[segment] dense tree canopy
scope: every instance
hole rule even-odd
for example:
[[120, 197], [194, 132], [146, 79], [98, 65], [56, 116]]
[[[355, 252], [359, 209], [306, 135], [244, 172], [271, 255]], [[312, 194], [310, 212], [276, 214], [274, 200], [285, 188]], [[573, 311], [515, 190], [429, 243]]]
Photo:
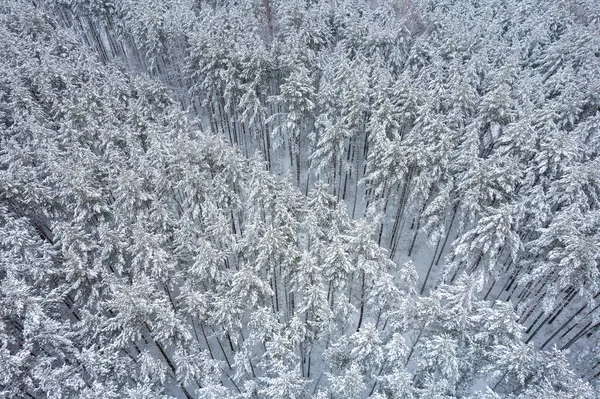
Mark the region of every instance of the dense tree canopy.
[[337, 1], [261, 0], [149, 0], [4, 0], [0, 8], [0, 397], [11, 398], [553, 398], [593, 398], [599, 396], [600, 192], [600, 6], [596, 0], [347, 0]]

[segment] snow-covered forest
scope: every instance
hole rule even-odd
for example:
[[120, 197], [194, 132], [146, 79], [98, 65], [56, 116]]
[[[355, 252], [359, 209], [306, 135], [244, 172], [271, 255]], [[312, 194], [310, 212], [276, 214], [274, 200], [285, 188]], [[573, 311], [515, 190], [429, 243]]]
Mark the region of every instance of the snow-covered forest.
[[598, 399], [600, 394], [600, 2], [596, 0], [0, 0], [0, 398], [373, 399]]

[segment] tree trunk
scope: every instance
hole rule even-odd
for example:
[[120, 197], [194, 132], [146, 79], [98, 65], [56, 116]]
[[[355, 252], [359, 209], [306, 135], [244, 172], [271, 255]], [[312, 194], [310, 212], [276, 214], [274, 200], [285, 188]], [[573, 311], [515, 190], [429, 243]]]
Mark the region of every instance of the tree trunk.
[[295, 139], [295, 143], [296, 167], [296, 176], [297, 186], [300, 190], [301, 184], [300, 186], [301, 167], [300, 142], [300, 134], [299, 131], [296, 135]]
[[270, 36], [272, 37], [273, 32], [272, 21], [272, 14], [271, 9], [270, 0], [263, 0], [265, 9], [265, 15], [266, 13], [268, 31]]
[[438, 265], [445, 248], [446, 245], [451, 232], [452, 227], [457, 213], [458, 208], [458, 204], [459, 203], [455, 204], [453, 212], [447, 232], [446, 236], [445, 236], [443, 244], [438, 256], [438, 257], [435, 263], [436, 267]]
[[441, 237], [438, 239], [436, 247], [434, 252], [434, 256], [430, 264], [426, 275], [422, 286], [419, 293], [421, 295], [423, 294], [428, 280], [434, 264], [435, 256], [437, 252], [439, 245], [440, 245]]
[[[412, 241], [408, 252], [408, 257], [410, 257], [412, 253], [420, 227], [423, 212], [425, 211], [426, 205], [427, 202], [425, 201], [421, 210], [421, 211], [418, 216], [417, 223]], [[436, 245], [436, 249], [437, 251], [437, 247]], [[439, 240], [438, 243], [439, 245]]]
[[359, 318], [357, 329], [356, 331], [359, 331], [362, 324], [364, 312], [365, 298], [365, 280], [366, 278], [364, 270], [362, 271], [361, 272], [361, 305], [360, 309]]

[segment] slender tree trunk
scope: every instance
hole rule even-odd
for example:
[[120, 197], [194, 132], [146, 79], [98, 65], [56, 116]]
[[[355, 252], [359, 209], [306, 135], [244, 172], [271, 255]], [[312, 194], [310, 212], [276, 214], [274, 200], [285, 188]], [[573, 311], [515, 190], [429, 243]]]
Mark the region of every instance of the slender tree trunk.
[[[347, 184], [349, 176], [349, 172], [347, 171], [346, 170], [345, 175], [343, 189], [342, 199], [344, 202], [346, 198]], [[352, 165], [351, 155], [353, 158], [354, 154], [354, 151], [350, 151], [353, 149], [352, 142], [349, 142], [348, 148], [347, 161], [348, 165]]]
[[384, 203], [382, 220], [379, 227], [378, 240], [378, 245], [381, 246], [382, 232], [383, 234], [385, 219], [387, 215], [387, 210], [389, 202], [391, 187], [388, 187], [388, 188], [385, 195], [385, 199]]
[[[221, 101], [220, 98], [217, 102], [217, 108], [219, 116], [220, 125], [223, 132], [224, 135], [226, 131], [225, 129], [224, 116], [224, 112], [222, 109]], [[228, 128], [227, 131], [229, 139], [230, 144], [234, 144], [234, 142], [230, 132]]]
[[457, 214], [458, 207], [458, 203], [456, 204], [455, 204], [454, 208], [450, 222], [447, 232], [444, 239], [442, 247], [440, 251], [437, 259], [435, 263], [436, 267], [439, 264], [440, 260], [445, 248], [452, 229], [456, 214]]
[[267, 25], [269, 34], [271, 37], [273, 33], [272, 22], [272, 14], [271, 9], [270, 0], [263, 0], [267, 21]]
[[508, 374], [510, 372], [507, 370], [498, 380], [492, 389], [492, 390], [496, 390], [499, 385], [504, 379]]
[[359, 319], [357, 329], [356, 331], [359, 331], [362, 324], [364, 312], [365, 298], [365, 282], [366, 278], [364, 270], [362, 271], [361, 272], [361, 304], [360, 308]]
[[[168, 356], [160, 342], [153, 337], [152, 330], [146, 321], [144, 324], [152, 339], [155, 345], [159, 350], [159, 351], [165, 360], [167, 364], [173, 372], [174, 376], [176, 375], [176, 368], [174, 364]], [[182, 383], [179, 383], [179, 385], [185, 395], [189, 399], [194, 399], [189, 393]]]
[[[420, 227], [421, 222], [422, 218], [422, 215], [425, 210], [427, 202], [425, 201], [421, 210], [421, 211], [418, 216], [417, 223], [412, 241], [408, 252], [408, 257], [410, 257], [412, 253]], [[437, 251], [437, 246], [436, 249]]]
[[229, 369], [232, 370], [231, 364], [226, 353], [222, 344], [218, 336], [214, 337], [216, 338], [218, 345], [225, 359]]
[[403, 209], [403, 201], [408, 181], [403, 184], [403, 186], [402, 191], [395, 218], [394, 224], [392, 229], [392, 233], [390, 238], [389, 247], [391, 249], [393, 249], [395, 239], [402, 213]]
[[[538, 326], [528, 338], [525, 343], [529, 343], [533, 339], [542, 328], [548, 324], [549, 320], [552, 320], [558, 316], [562, 311], [571, 301], [576, 295], [576, 290], [572, 288], [572, 290], [563, 301], [563, 303], [558, 306], [558, 310], [549, 314]], [[543, 311], [530, 327], [527, 332], [533, 327], [538, 320], [544, 313]]]
[[[199, 323], [201, 328], [201, 331], [211, 358], [213, 360], [215, 359], [212, 349], [209, 342], [204, 328], [203, 323]], [[194, 324], [194, 319], [192, 316], [192, 322], [196, 337], [198, 341], [198, 337], [195, 325]]]
[[211, 128], [212, 129], [214, 134], [218, 134], [219, 130], [216, 117], [216, 112], [214, 108], [213, 100], [212, 95], [211, 97], [208, 101], [208, 106], [209, 110], [208, 111]]
[[490, 286], [483, 299], [484, 301], [488, 299], [488, 297], [493, 289], [498, 280], [495, 278], [493, 282]]
[[[356, 218], [355, 217], [355, 214], [358, 197], [357, 199], [358, 192], [359, 174], [359, 158], [358, 153], [357, 153], [355, 157], [356, 161], [356, 173], [355, 180], [354, 195], [352, 213], [352, 219]], [[359, 152], [357, 148], [356, 152]]]
[[277, 277], [276, 267], [274, 265], [273, 267], [273, 284], [275, 299], [275, 309], [278, 314], [279, 312], [279, 301]]
[[422, 296], [424, 292], [431, 272], [433, 267], [436, 253], [440, 244], [441, 238], [442, 237], [440, 237], [437, 242], [436, 247], [434, 253], [434, 255], [430, 264], [426, 275], [422, 286], [419, 293]]
[[560, 348], [560, 350], [564, 350], [568, 349], [582, 337], [590, 330], [599, 325], [597, 324], [590, 328], [593, 322], [591, 321], [590, 321], [572, 338], [564, 345]]
[[265, 154], [267, 162], [267, 167], [270, 172], [272, 168], [271, 147], [270, 131], [267, 123], [265, 121], [264, 126], [265, 147], [266, 151]]
[[300, 153], [301, 149], [300, 144], [300, 134], [299, 131], [296, 135], [295, 140], [296, 146], [295, 150], [296, 156], [296, 176], [297, 186], [300, 190], [301, 186], [300, 184], [301, 168], [301, 157]]
[[425, 323], [423, 323], [422, 327], [421, 327], [418, 335], [416, 339], [412, 345], [404, 365], [406, 367], [410, 361], [411, 358], [414, 352], [414, 350], [420, 339], [424, 331], [425, 325]]

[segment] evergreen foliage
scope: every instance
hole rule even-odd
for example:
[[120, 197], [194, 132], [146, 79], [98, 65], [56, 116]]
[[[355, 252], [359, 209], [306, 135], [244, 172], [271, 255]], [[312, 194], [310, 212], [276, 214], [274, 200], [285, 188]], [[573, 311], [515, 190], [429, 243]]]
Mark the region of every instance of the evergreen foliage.
[[0, 5], [0, 398], [523, 398], [593, 398], [598, 396], [600, 261], [600, 6], [596, 0], [428, 0], [263, 0], [175, 1], [99, 0], [4, 0]]

